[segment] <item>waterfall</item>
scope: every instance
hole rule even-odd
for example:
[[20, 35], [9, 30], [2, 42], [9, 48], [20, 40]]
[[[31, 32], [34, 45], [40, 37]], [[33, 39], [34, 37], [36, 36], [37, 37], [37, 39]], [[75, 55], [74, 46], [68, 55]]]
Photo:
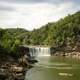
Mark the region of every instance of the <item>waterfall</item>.
[[50, 48], [48, 47], [37, 47], [31, 46], [33, 47], [29, 47], [29, 52], [31, 56], [32, 57], [45, 56], [50, 56]]

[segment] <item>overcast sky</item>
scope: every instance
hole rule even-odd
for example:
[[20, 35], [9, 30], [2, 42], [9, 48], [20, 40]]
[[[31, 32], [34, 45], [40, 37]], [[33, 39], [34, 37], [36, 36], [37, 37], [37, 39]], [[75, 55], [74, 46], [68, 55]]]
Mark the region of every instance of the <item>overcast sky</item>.
[[42, 27], [40, 26], [47, 24], [45, 23], [56, 21], [70, 13], [71, 14], [79, 10], [80, 10], [80, 0], [0, 0], [0, 28], [14, 28], [18, 27], [20, 28], [24, 28], [28, 30], [33, 30], [31, 29]]

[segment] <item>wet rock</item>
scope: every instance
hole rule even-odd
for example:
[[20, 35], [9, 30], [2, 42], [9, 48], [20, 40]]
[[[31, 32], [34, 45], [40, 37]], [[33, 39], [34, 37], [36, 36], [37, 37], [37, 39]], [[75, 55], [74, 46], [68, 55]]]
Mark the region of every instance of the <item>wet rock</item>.
[[38, 62], [38, 61], [34, 59], [31, 59], [27, 61], [31, 64], [35, 64], [34, 63]]
[[22, 72], [23, 71], [23, 67], [18, 67], [14, 65], [14, 66], [11, 67], [11, 70], [14, 72]]
[[0, 72], [0, 80], [5, 80], [7, 78], [7, 74], [3, 72]]

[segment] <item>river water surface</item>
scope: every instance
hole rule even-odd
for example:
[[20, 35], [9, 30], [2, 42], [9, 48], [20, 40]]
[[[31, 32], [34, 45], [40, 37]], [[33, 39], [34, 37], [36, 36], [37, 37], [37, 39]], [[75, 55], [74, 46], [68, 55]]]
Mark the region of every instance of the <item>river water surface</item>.
[[38, 60], [39, 62], [35, 64], [33, 68], [31, 69], [26, 73], [25, 80], [80, 80], [80, 60], [78, 59], [69, 58], [61, 57], [55, 57], [45, 56], [47, 57], [43, 56], [45, 57], [38, 57]]

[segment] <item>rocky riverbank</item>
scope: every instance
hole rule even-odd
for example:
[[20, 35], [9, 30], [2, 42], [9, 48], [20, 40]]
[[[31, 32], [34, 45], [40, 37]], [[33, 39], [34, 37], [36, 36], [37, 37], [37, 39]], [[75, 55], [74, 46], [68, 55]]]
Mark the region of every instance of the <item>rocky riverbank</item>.
[[60, 47], [51, 47], [51, 55], [58, 56], [62, 56], [69, 57], [76, 58], [80, 59], [80, 46], [76, 45], [78, 46], [75, 46], [71, 47], [73, 46]]
[[[15, 60], [12, 58], [11, 57], [5, 58], [5, 60], [2, 60], [0, 59], [0, 80], [24, 80], [26, 71], [33, 67], [33, 63], [37, 62], [36, 60], [29, 60], [27, 58], [25, 58], [25, 56], [21, 58], [18, 59], [18, 60]], [[10, 58], [11, 58], [11, 61]], [[13, 60], [12, 59], [13, 59]]]
[[80, 59], [80, 52], [77, 52], [74, 51], [70, 52], [57, 52], [53, 55], [56, 56], [60, 56], [69, 57], [76, 58]]
[[[5, 60], [0, 60], [0, 80], [24, 80], [26, 71], [32, 67], [32, 63], [31, 65], [28, 61], [29, 60], [25, 58], [21, 58], [17, 60], [19, 61], [15, 60], [13, 58], [9, 57], [8, 56], [8, 60], [6, 56]], [[9, 58], [13, 59], [13, 60], [10, 60]]]
[[0, 80], [24, 80], [25, 78], [26, 71], [33, 67], [33, 64], [38, 61], [34, 60], [36, 59], [31, 59], [31, 57], [30, 57], [28, 48], [22, 47], [23, 46], [19, 47], [18, 52], [18, 54], [15, 54], [15, 56], [10, 55], [6, 53], [1, 53], [0, 56]]
[[[11, 64], [13, 63], [6, 63], [2, 65], [1, 63], [0, 70], [0, 80], [24, 80], [25, 71], [27, 70], [28, 69], [27, 68], [22, 66], [15, 63]], [[26, 70], [25, 70], [25, 69], [26, 69]]]

